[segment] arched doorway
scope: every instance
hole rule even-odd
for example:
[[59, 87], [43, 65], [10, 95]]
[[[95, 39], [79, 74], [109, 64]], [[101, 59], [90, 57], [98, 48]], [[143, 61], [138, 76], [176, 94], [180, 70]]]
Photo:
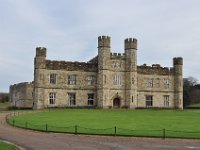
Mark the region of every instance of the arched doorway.
[[118, 98], [114, 98], [113, 103], [113, 108], [120, 108], [120, 99]]

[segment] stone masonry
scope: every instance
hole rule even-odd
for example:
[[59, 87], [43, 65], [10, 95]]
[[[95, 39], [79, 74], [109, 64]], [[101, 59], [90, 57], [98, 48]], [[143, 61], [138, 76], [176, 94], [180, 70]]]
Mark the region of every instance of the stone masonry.
[[149, 107], [172, 108], [176, 108], [183, 109], [183, 85], [182, 72], [183, 60], [181, 57], [173, 58], [173, 67], [170, 68], [166, 67], [162, 67], [158, 64], [153, 64], [152, 66], [142, 65], [137, 65], [137, 39], [133, 38], [124, 39], [124, 53], [111, 53], [110, 36], [98, 36], [98, 56], [95, 57], [87, 62], [79, 62], [55, 61], [46, 59], [46, 48], [40, 47], [36, 48], [36, 54], [34, 64], [33, 98], [33, 109], [41, 109], [51, 107], [86, 107], [109, 108], [145, 108]]

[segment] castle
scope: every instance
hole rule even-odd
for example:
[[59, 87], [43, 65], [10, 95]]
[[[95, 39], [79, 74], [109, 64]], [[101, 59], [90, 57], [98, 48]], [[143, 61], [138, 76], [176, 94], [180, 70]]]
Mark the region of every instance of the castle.
[[18, 94], [21, 95], [22, 102], [17, 104], [20, 106], [27, 100], [27, 94], [29, 98], [28, 102], [33, 102], [28, 106], [36, 109], [40, 109], [52, 107], [86, 107], [109, 108], [128, 108], [132, 109], [137, 108], [155, 107], [168, 108], [176, 108], [183, 109], [183, 83], [182, 72], [183, 60], [181, 57], [173, 58], [173, 68], [162, 67], [158, 64], [153, 64], [152, 66], [142, 65], [141, 66], [137, 65], [137, 39], [133, 38], [124, 39], [124, 53], [111, 53], [110, 36], [98, 36], [98, 56], [95, 57], [87, 62], [79, 62], [55, 61], [46, 59], [46, 48], [40, 47], [36, 47], [36, 54], [34, 62], [34, 81], [30, 83], [20, 83], [23, 87], [18, 84], [10, 86], [10, 94], [11, 100], [16, 106], [16, 101], [20, 101]]

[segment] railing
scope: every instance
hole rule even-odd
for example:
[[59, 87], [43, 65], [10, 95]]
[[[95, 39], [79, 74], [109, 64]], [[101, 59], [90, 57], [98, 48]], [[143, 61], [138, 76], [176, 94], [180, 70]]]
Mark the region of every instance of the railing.
[[7, 123], [8, 123], [14, 127], [18, 127], [28, 129], [41, 131], [46, 132], [57, 132], [62, 133], [81, 134], [101, 135], [124, 136], [128, 136], [143, 137], [159, 137], [164, 139], [167, 138], [200, 138], [200, 131], [187, 131], [171, 130], [165, 129], [165, 128], [157, 130], [138, 130], [122, 128], [116, 126], [108, 128], [93, 128], [85, 127], [77, 125], [69, 126], [58, 126], [47, 124], [36, 124], [29, 122], [21, 122], [12, 118], [12, 117], [17, 115], [24, 114], [24, 112], [18, 112], [14, 113], [11, 113], [6, 116], [6, 119]]

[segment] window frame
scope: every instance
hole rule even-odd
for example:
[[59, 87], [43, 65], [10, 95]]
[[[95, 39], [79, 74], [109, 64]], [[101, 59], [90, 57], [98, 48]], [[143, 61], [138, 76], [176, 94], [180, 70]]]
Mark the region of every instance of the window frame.
[[153, 95], [146, 95], [145, 97], [145, 101], [146, 107], [153, 107]]
[[68, 75], [68, 85], [76, 85], [77, 81], [76, 78], [78, 77], [74, 74], [70, 75]]
[[86, 79], [87, 83], [87, 85], [92, 86], [95, 84], [95, 76], [93, 75], [87, 75]]
[[[94, 93], [88, 93], [88, 106], [94, 106]], [[90, 98], [90, 95], [92, 98]], [[92, 102], [92, 104], [90, 102]], [[92, 96], [91, 95], [92, 95]]]
[[146, 87], [151, 88], [153, 88], [153, 79], [147, 79], [146, 83]]
[[167, 108], [169, 107], [170, 102], [169, 97], [171, 96], [167, 95], [164, 95], [163, 98], [163, 106]]
[[121, 76], [119, 75], [114, 75], [113, 78], [113, 85], [119, 86], [120, 84], [121, 86]]
[[55, 73], [51, 73], [49, 76], [49, 83], [52, 84], [56, 84], [57, 82], [57, 74]]
[[49, 104], [51, 105], [55, 105], [56, 103], [56, 93], [54, 92], [50, 92], [49, 95]]
[[163, 82], [164, 89], [169, 89], [169, 80], [168, 79], [164, 79]]
[[76, 106], [76, 93], [68, 93], [68, 100], [69, 106]]

